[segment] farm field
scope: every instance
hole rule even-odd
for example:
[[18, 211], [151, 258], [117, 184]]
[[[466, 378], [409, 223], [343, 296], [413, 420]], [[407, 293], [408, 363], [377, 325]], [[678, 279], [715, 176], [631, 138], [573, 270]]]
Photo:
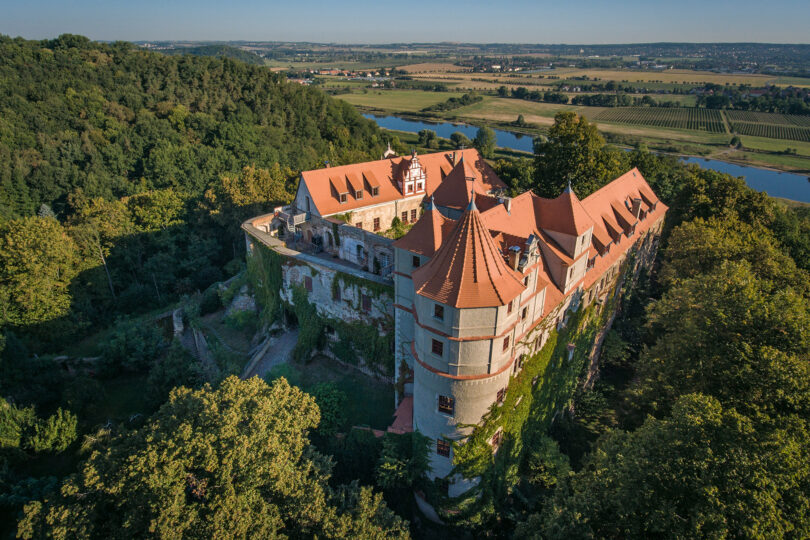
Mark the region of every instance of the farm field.
[[725, 111], [732, 131], [741, 135], [806, 142], [810, 142], [810, 117], [743, 111]]
[[664, 108], [642, 107], [605, 108], [593, 117], [594, 120], [614, 123], [649, 126], [700, 131], [711, 133], [722, 133], [726, 132], [721, 112], [717, 110], [690, 108]]
[[[607, 69], [554, 68], [537, 73], [473, 73], [469, 72], [453, 73], [453, 75], [468, 78], [489, 78], [495, 80], [499, 78], [524, 79], [532, 79], [549, 83], [581, 77], [586, 77], [591, 81], [609, 81], [639, 83], [654, 83], [683, 85], [722, 84], [762, 86], [768, 84], [803, 86], [810, 85], [810, 79], [790, 77], [777, 77], [759, 74], [731, 74], [702, 71], [680, 70], [651, 71], [647, 70]], [[447, 69], [442, 68], [431, 71], [425, 70], [418, 73], [421, 78], [447, 73]]]
[[[732, 124], [730, 114], [735, 118], [760, 120], [770, 122], [753, 126], [774, 126], [767, 133], [777, 136], [786, 136], [775, 128], [802, 130], [810, 129], [802, 126], [808, 119], [801, 117], [742, 111], [725, 111], [689, 108], [605, 108], [543, 103], [488, 95], [480, 102], [442, 113], [434, 113], [430, 115], [438, 120], [486, 124], [506, 130], [522, 114], [530, 131], [542, 131], [553, 124], [554, 115], [561, 110], [573, 111], [597, 123], [599, 130], [614, 144], [633, 145], [643, 141], [651, 148], [674, 153], [709, 156], [727, 160], [781, 169], [807, 171], [810, 167], [810, 141], [785, 139], [771, 139], [757, 135], [753, 127], [746, 133], [739, 133], [743, 144], [743, 149], [730, 149], [729, 144], [732, 134], [725, 127]], [[366, 93], [343, 94], [336, 96], [360, 107], [394, 113], [415, 113], [427, 106], [443, 101], [459, 93], [413, 90], [379, 90]], [[795, 154], [785, 152], [788, 148], [797, 150]]]
[[417, 63], [399, 66], [398, 69], [410, 73], [439, 72], [460, 72], [469, 71], [469, 68], [457, 66], [450, 62], [440, 63], [442, 62], [424, 62], [422, 63]]
[[796, 150], [797, 155], [810, 157], [810, 142], [791, 141], [790, 143], [780, 140], [776, 140], [767, 138], [741, 135], [740, 137], [742, 144], [745, 149], [759, 150], [765, 152], [783, 152], [787, 146]]
[[424, 108], [445, 101], [456, 94], [445, 92], [430, 92], [419, 90], [371, 90], [367, 93], [359, 93], [341, 94], [334, 96], [355, 105], [383, 110], [406, 112], [419, 112]]

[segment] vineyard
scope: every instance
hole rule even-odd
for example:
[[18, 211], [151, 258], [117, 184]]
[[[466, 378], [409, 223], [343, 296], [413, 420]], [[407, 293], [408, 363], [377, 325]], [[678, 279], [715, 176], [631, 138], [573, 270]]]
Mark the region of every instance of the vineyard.
[[726, 129], [720, 111], [711, 109], [685, 108], [626, 107], [605, 109], [594, 117], [595, 120], [616, 123], [702, 131], [713, 133], [724, 133]]
[[733, 132], [741, 135], [810, 142], [810, 117], [746, 111], [726, 111], [730, 126]]

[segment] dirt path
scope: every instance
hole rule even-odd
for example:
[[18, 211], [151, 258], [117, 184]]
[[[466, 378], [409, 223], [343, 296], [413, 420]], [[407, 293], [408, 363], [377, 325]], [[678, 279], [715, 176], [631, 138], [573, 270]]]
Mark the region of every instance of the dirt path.
[[254, 376], [263, 377], [274, 367], [289, 361], [293, 350], [297, 342], [298, 336], [298, 329], [296, 328], [274, 337], [262, 357], [251, 366], [246, 372], [242, 374], [242, 378], [246, 379]]

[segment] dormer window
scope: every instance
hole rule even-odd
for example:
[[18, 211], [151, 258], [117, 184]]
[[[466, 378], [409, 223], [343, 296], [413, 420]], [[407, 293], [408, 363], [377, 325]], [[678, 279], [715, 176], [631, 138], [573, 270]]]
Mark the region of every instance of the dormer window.
[[346, 203], [347, 201], [348, 193], [342, 193], [340, 194], [339, 195], [339, 200], [341, 204]]
[[359, 191], [355, 191], [355, 199], [357, 199], [358, 200], [363, 198], [363, 194], [362, 190], [357, 190]]
[[378, 196], [379, 192], [379, 188], [377, 187], [373, 187], [371, 191], [372, 198]]

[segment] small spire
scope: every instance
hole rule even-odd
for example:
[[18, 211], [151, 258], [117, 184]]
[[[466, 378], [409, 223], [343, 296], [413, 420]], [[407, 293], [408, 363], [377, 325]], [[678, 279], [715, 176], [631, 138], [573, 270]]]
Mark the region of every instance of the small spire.
[[467, 207], [467, 211], [477, 210], [474, 199], [475, 195], [474, 189], [471, 189], [470, 194], [470, 201]]
[[570, 177], [569, 177], [567, 182], [567, 186], [564, 191], [563, 193], [573, 193]]
[[433, 195], [432, 194], [426, 206], [426, 210], [429, 211], [430, 211], [435, 209], [435, 203]]

